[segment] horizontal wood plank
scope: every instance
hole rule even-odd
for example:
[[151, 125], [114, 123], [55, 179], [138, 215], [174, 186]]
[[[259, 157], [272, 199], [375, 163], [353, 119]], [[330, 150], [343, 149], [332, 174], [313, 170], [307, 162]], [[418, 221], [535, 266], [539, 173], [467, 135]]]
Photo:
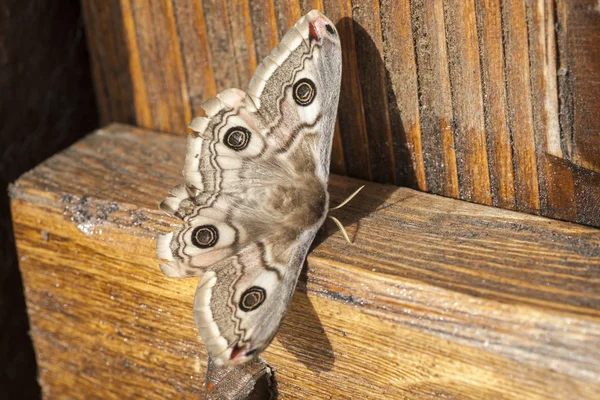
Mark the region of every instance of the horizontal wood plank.
[[[597, 229], [469, 203], [380, 184], [368, 184], [358, 197], [335, 214], [343, 223], [356, 244], [348, 246], [334, 226], [327, 224], [318, 236], [287, 317], [277, 337], [263, 356], [275, 368], [280, 398], [432, 398], [593, 398], [600, 390], [600, 233]], [[114, 124], [95, 133], [21, 177], [11, 189], [14, 226], [43, 391], [46, 398], [127, 398], [136, 395], [149, 398], [196, 396], [202, 392], [207, 357], [193, 322], [191, 309], [197, 279], [169, 279], [160, 272], [154, 251], [156, 233], [169, 231], [175, 220], [158, 212], [157, 205], [172, 185], [179, 183], [185, 145], [183, 138]], [[364, 182], [332, 175], [330, 182], [331, 203], [336, 204]]]

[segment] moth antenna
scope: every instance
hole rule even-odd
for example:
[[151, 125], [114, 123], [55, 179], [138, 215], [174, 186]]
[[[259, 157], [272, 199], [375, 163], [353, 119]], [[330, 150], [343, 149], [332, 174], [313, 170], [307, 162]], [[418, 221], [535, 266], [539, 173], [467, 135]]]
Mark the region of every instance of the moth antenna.
[[328, 216], [338, 227], [341, 231], [345, 239], [349, 244], [353, 244], [350, 240], [347, 234], [345, 229], [341, 223], [338, 219], [332, 216]]
[[366, 185], [364, 185], [359, 188], [347, 198], [340, 204], [339, 205], [335, 207], [330, 209], [330, 211], [332, 210], [336, 210], [341, 208], [345, 205], [357, 195], [365, 186]]
[[[337, 206], [330, 209], [329, 211], [336, 210], [341, 208], [344, 206], [356, 196], [365, 186], [366, 185], [363, 185], [360, 187], [348, 197], [340, 204]], [[350, 240], [345, 229], [341, 223], [338, 219], [332, 216], [328, 216], [338, 227], [342, 233], [345, 239], [349, 244], [353, 244]]]

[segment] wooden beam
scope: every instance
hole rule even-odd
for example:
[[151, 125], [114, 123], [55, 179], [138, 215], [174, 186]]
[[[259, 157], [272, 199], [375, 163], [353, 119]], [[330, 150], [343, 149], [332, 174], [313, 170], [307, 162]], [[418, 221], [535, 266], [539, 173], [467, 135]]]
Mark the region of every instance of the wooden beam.
[[[443, 396], [466, 399], [492, 398], [523, 399], [594, 398], [600, 390], [600, 233], [597, 229], [474, 204], [381, 184], [370, 184], [345, 208], [334, 211], [356, 243], [348, 246], [334, 226], [327, 225], [317, 239], [284, 324], [264, 356], [275, 369], [281, 398], [439, 398]], [[98, 131], [21, 177], [11, 188], [14, 227], [44, 397], [156, 398], [197, 396], [202, 392], [207, 356], [194, 326], [191, 309], [197, 279], [169, 279], [160, 273], [154, 251], [156, 234], [170, 230], [175, 220], [159, 212], [157, 205], [170, 187], [180, 181], [185, 139], [116, 124]], [[329, 187], [335, 205], [364, 182], [332, 175]]]

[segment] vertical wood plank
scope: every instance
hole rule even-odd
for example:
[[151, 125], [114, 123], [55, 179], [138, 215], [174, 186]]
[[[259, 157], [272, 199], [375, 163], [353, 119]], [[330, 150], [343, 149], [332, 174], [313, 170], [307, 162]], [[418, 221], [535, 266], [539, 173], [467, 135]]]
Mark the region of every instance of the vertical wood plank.
[[247, 88], [257, 66], [256, 51], [255, 51], [249, 0], [233, 0], [227, 2], [228, 6], [228, 14], [230, 17], [230, 32], [238, 79], [238, 88], [244, 90]]
[[202, 103], [210, 97], [216, 95], [216, 89], [211, 62], [210, 46], [207, 35], [203, 9], [201, 3], [197, 2], [190, 2], [174, 1], [173, 6], [181, 44], [182, 54], [188, 87], [189, 100], [193, 117], [201, 114], [200, 108]]
[[218, 0], [203, 0], [202, 5], [206, 23], [208, 40], [210, 47], [212, 66], [217, 92], [234, 87], [240, 87], [240, 79], [237, 66], [235, 59], [234, 38], [232, 36], [231, 22], [226, 2]]
[[530, 75], [530, 62], [528, 50], [528, 31], [524, 0], [502, 0], [503, 17], [507, 87], [507, 91], [509, 122], [513, 143], [518, 144], [513, 146], [513, 157], [514, 164], [516, 209], [534, 213], [538, 213], [540, 208], [539, 195], [533, 126], [532, 105], [532, 97]]
[[153, 119], [150, 111], [150, 107], [146, 91], [146, 87], [142, 65], [141, 56], [138, 48], [137, 41], [136, 26], [131, 8], [130, 0], [123, 0], [122, 4], [123, 10], [123, 26], [126, 37], [126, 41], [130, 59], [129, 64], [129, 70], [131, 82], [133, 89], [133, 106], [135, 111], [136, 123], [140, 126], [148, 127], [153, 126]]
[[352, 18], [352, 5], [350, 0], [325, 0], [323, 3], [326, 14], [335, 23], [341, 39], [343, 64], [342, 69], [342, 77], [341, 92], [338, 116], [339, 130], [344, 151], [345, 168], [348, 175], [362, 179], [371, 180], [371, 172], [368, 142], [361, 89], [359, 84], [360, 76], [358, 70]]
[[427, 190], [421, 139], [421, 129], [419, 117], [418, 88], [418, 83], [414, 44], [412, 33], [410, 15], [410, 0], [387, 0], [381, 2], [381, 11], [384, 41], [385, 66], [389, 81], [388, 104], [393, 140], [396, 175], [396, 184], [415, 187], [421, 190]]
[[573, 112], [573, 144], [574, 148], [573, 159], [579, 165], [600, 174], [600, 34], [600, 3], [596, 0], [574, 0], [569, 2], [569, 12], [568, 19], [570, 32], [567, 37], [569, 57], [571, 59], [570, 72], [574, 77], [574, 89], [576, 93], [574, 97]]
[[340, 174], [346, 175], [346, 169], [344, 155], [343, 145], [342, 141], [340, 128], [339, 123], [339, 115], [337, 120], [336, 118], [335, 131], [334, 136], [332, 144], [332, 150], [330, 170], [331, 173]]
[[573, 168], [574, 170], [575, 195], [577, 212], [577, 217], [576, 222], [588, 225], [596, 226], [600, 226], [600, 175], [594, 171], [578, 166]]
[[[556, 32], [557, 70], [557, 75], [558, 93], [560, 106], [559, 119], [560, 130], [559, 137], [555, 139], [559, 142], [560, 150], [556, 152], [556, 146], [552, 146], [553, 150], [548, 152], [558, 157], [569, 157], [573, 155], [572, 141], [568, 139], [574, 136], [573, 116], [574, 100], [574, 77], [570, 68], [569, 47], [568, 39], [570, 31], [569, 20], [569, 8], [570, 0], [551, 0], [554, 12], [552, 19], [559, 28]], [[533, 4], [530, 0], [528, 3], [528, 12], [532, 9]]]
[[459, 198], [459, 186], [454, 145], [452, 100], [450, 90], [450, 82], [446, 49], [446, 39], [444, 25], [443, 4], [442, 0], [416, 0], [411, 3], [412, 29], [416, 47], [421, 123], [421, 130], [427, 187], [430, 192], [456, 198]]
[[577, 203], [575, 201], [575, 182], [573, 172], [564, 159], [549, 155], [545, 155], [540, 158], [542, 161], [541, 181], [543, 189], [541, 200], [543, 214], [558, 219], [563, 219], [573, 221], [577, 221], [578, 211]]
[[278, 30], [278, 34], [279, 38], [283, 37], [288, 30], [295, 24], [302, 15], [300, 5], [298, 0], [274, 0], [274, 2], [276, 13], [276, 19]]
[[[149, 117], [149, 126], [142, 125], [143, 121], [138, 121], [139, 125], [167, 132], [185, 131], [191, 116], [191, 112], [188, 100], [187, 87], [173, 11], [170, 0], [152, 1], [145, 1], [141, 0], [129, 3], [125, 0], [123, 4], [131, 7], [130, 11], [135, 30], [135, 45], [132, 41], [132, 46], [137, 46], [140, 60], [145, 60], [141, 64], [140, 74], [141, 78], [136, 85], [136, 95], [143, 104], [136, 106], [136, 109], [147, 106]], [[131, 73], [137, 83], [136, 72]], [[142, 81], [144, 90], [141, 90]]]
[[353, 30], [357, 54], [357, 61], [368, 140], [371, 175], [373, 181], [383, 183], [395, 183], [396, 179], [395, 173], [393, 139], [390, 124], [386, 77], [384, 60], [383, 39], [380, 17], [379, 1], [371, 0], [353, 0]]
[[454, 132], [461, 199], [472, 201], [482, 204], [491, 204], [491, 197], [484, 122], [484, 115], [481, 84], [481, 78], [476, 24], [475, 9], [473, 0], [446, 0], [444, 4], [450, 78], [455, 128]]
[[[159, 2], [154, 3], [153, 16], [155, 22], [155, 26], [159, 27], [164, 26], [163, 36], [159, 35], [158, 44], [159, 52], [164, 64], [164, 73], [163, 78], [165, 82], [164, 90], [168, 92], [169, 112], [172, 117], [170, 127], [167, 131], [169, 132], [186, 131], [188, 125], [192, 118], [185, 69], [183, 64], [182, 49], [173, 8], [172, 0], [162, 0]], [[162, 23], [157, 23], [158, 19]]]
[[500, 0], [476, 0], [477, 26], [481, 59], [482, 82], [483, 100], [485, 120], [486, 141], [488, 148], [488, 160], [490, 171], [490, 182], [493, 205], [503, 208], [514, 209], [515, 196], [514, 189], [514, 179], [511, 140], [506, 117], [506, 99], [503, 44], [502, 39], [501, 6]]
[[255, 0], [250, 3], [250, 9], [256, 57], [259, 62], [268, 55], [271, 51], [279, 42], [277, 25], [276, 20], [275, 8], [272, 0]]
[[[577, 207], [575, 201], [575, 185], [573, 172], [565, 162], [560, 146], [551, 142], [560, 142], [560, 133], [552, 132], [557, 128], [551, 119], [558, 118], [558, 110], [553, 110], [548, 105], [551, 101], [547, 96], [557, 96], [556, 67], [552, 67], [556, 62], [555, 49], [557, 45], [556, 38], [554, 34], [554, 0], [527, 0], [527, 10], [529, 25], [529, 50], [531, 65], [532, 94], [534, 98], [533, 107], [533, 120], [534, 124], [537, 156], [539, 165], [538, 177], [540, 185], [540, 206], [542, 214], [556, 218], [572, 220], [577, 220]], [[552, 86], [556, 92], [552, 93]]]
[[301, 14], [304, 15], [311, 11], [311, 10], [316, 9], [322, 12], [324, 11], [323, 4], [323, 0], [300, 0], [300, 2]]
[[531, 61], [531, 75], [534, 103], [534, 127], [540, 131], [536, 136], [536, 143], [539, 149], [547, 153], [560, 157], [564, 155], [561, 147], [558, 96], [557, 45], [555, 19], [555, 0], [529, 0], [526, 1], [529, 27], [529, 45]]
[[[139, 65], [139, 54], [129, 46], [131, 42], [126, 28], [132, 26], [130, 13], [122, 9], [120, 0], [111, 0], [101, 4], [91, 0], [82, 0], [82, 11], [84, 18], [86, 30], [86, 35], [91, 61], [91, 67], [101, 125], [114, 121], [134, 124], [140, 116], [138, 112], [147, 113], [147, 107], [131, 107], [132, 104], [138, 105], [139, 97], [143, 92], [133, 82], [134, 69], [130, 66], [136, 62], [131, 59], [137, 56]], [[134, 101], [134, 91], [137, 95]], [[123, 22], [129, 22], [128, 26]], [[142, 77], [138, 73], [136, 77]]]
[[593, 0], [577, 0], [569, 3], [569, 23], [571, 31], [567, 36], [569, 56], [572, 60], [570, 73], [574, 75], [574, 89], [576, 93], [574, 97], [573, 112], [573, 130], [574, 161], [583, 167], [600, 173], [600, 111], [600, 3]]

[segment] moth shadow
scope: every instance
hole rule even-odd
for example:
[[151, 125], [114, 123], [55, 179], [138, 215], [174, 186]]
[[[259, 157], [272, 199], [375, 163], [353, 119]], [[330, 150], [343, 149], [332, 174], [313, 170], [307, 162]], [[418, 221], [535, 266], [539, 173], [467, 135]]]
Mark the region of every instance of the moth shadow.
[[[393, 147], [394, 169], [394, 177], [381, 175], [372, 179], [377, 182], [418, 189], [416, 176], [396, 95], [391, 82], [391, 78], [380, 51], [367, 30], [351, 18], [346, 17], [339, 20], [336, 24], [342, 43], [355, 43], [355, 51], [344, 51], [341, 97], [353, 92], [350, 85], [358, 85], [362, 96], [363, 109], [365, 113], [375, 113], [374, 118], [366, 118], [368, 138], [381, 138], [374, 131], [378, 127], [369, 125], [369, 121], [374, 121], [383, 118], [389, 118], [392, 142], [383, 145]], [[309, 369], [319, 372], [332, 370], [335, 360], [335, 356], [332, 346], [319, 317], [307, 294], [308, 267], [306, 263], [301, 274], [288, 317], [282, 334], [277, 336], [281, 344]], [[368, 185], [349, 203], [341, 209], [335, 211], [335, 216], [347, 229], [350, 240], [360, 246], [361, 221], [373, 213], [394, 205], [387, 201], [397, 187], [386, 185]], [[329, 189], [331, 207], [339, 204], [365, 182], [331, 175]], [[328, 220], [317, 235], [313, 243], [311, 250], [320, 246], [332, 235], [341, 235], [337, 226]], [[372, 89], [373, 82], [378, 79], [386, 84], [380, 91]], [[338, 119], [349, 118], [344, 107], [341, 103], [338, 113]], [[352, 160], [351, 146], [344, 146], [344, 159]], [[359, 80], [349, 74], [356, 73], [356, 69], [346, 67], [354, 64], [357, 68]], [[344, 144], [343, 127], [339, 133]], [[339, 172], [332, 165], [332, 172]], [[372, 164], [377, 164], [378, 160], [372, 160]], [[340, 127], [348, 125], [340, 123]]]
[[[378, 183], [395, 185], [396, 186], [367, 185], [350, 203], [334, 214], [345, 227], [353, 226], [353, 232], [349, 229], [348, 233], [352, 242], [356, 242], [360, 237], [360, 221], [375, 211], [391, 206], [385, 202], [397, 186], [418, 189], [416, 173], [413, 166], [412, 157], [395, 90], [392, 84], [391, 74], [378, 47], [367, 30], [352, 18], [343, 17], [336, 24], [342, 43], [355, 43], [354, 51], [343, 51], [343, 63], [341, 97], [344, 93], [361, 92], [364, 115], [375, 115], [371, 118], [365, 118], [367, 133], [371, 155], [378, 153], [374, 149], [393, 148], [394, 176], [374, 172], [373, 181]], [[330, 207], [339, 204], [365, 182], [330, 177]], [[315, 239], [313, 248], [318, 246], [331, 236], [340, 232], [337, 226], [328, 220]], [[392, 142], [373, 143], [384, 139], [375, 132], [380, 126], [373, 122], [389, 119]], [[352, 160], [354, 155], [350, 153], [350, 146], [344, 146], [344, 160]], [[344, 108], [341, 104], [337, 115], [340, 120], [347, 118]], [[370, 162], [372, 170], [377, 170], [379, 161], [375, 156]], [[339, 131], [343, 144], [345, 141], [344, 130]], [[384, 87], [377, 86], [377, 82], [383, 82]], [[353, 92], [351, 86], [358, 86]], [[347, 125], [340, 123], [340, 127]]]
[[289, 311], [288, 316], [277, 337], [278, 341], [304, 365], [310, 370], [317, 373], [329, 371], [333, 368], [335, 359], [332, 346], [319, 317], [306, 292], [306, 277], [307, 267], [305, 263]]

